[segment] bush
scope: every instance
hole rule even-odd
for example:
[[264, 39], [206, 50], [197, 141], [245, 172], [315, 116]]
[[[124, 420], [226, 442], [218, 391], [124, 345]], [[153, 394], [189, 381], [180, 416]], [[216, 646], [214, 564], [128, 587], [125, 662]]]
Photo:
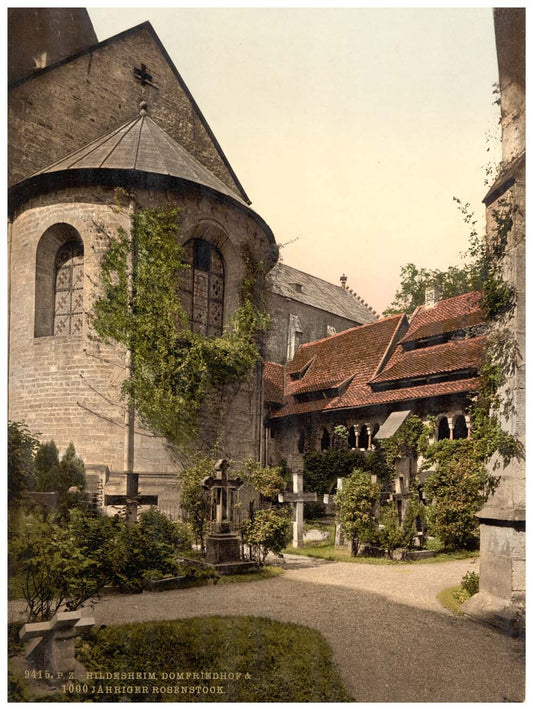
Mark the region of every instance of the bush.
[[469, 597], [479, 592], [479, 574], [472, 572], [467, 572], [462, 579], [461, 584], [461, 588], [465, 590]]
[[28, 606], [28, 621], [47, 621], [62, 607], [71, 611], [80, 607], [103, 587], [107, 579], [105, 555], [101, 555], [99, 550], [89, 546], [91, 537], [80, 537], [80, 520], [58, 524], [54, 519], [44, 520], [29, 516], [20, 534], [13, 543], [13, 556], [17, 571], [21, 578], [22, 592]]
[[306, 489], [312, 492], [323, 493], [328, 493], [339, 478], [347, 476], [356, 468], [366, 469], [364, 452], [337, 448], [332, 448], [322, 452], [310, 452], [304, 456], [304, 479]]
[[244, 521], [242, 528], [243, 541], [251, 547], [253, 558], [262, 566], [269, 551], [278, 554], [287, 546], [291, 538], [290, 518], [288, 512], [282, 509], [267, 509], [257, 511], [252, 519]]
[[389, 504], [381, 509], [380, 518], [381, 528], [378, 535], [379, 544], [386, 550], [389, 557], [392, 557], [393, 550], [400, 548], [412, 548], [416, 530], [416, 519], [423, 513], [422, 506], [418, 500], [418, 496], [413, 495], [408, 504], [407, 510], [401, 525], [398, 523], [398, 514], [396, 508], [393, 503]]
[[277, 502], [278, 494], [285, 490], [287, 483], [283, 467], [279, 466], [274, 467], [270, 466], [263, 466], [258, 462], [252, 459], [242, 462], [239, 472], [243, 479], [253, 487], [263, 498], [272, 500]]
[[165, 515], [155, 510], [142, 512], [136, 525], [130, 525], [115, 517], [111, 539], [106, 544], [106, 555], [108, 562], [109, 582], [125, 592], [140, 592], [144, 587], [147, 579], [157, 571], [161, 576], [178, 574], [177, 553], [190, 550], [191, 538], [190, 528], [184, 524], [169, 520]]
[[483, 463], [475, 457], [473, 449], [475, 445], [471, 440], [448, 440], [439, 442], [435, 445], [429, 461], [436, 464], [436, 471], [429, 475], [424, 484], [425, 495], [431, 499], [431, 504], [427, 509], [427, 517], [429, 532], [441, 540], [446, 550], [477, 549], [479, 542], [479, 524], [475, 514], [480, 510], [487, 498], [488, 487], [490, 483], [488, 474]]

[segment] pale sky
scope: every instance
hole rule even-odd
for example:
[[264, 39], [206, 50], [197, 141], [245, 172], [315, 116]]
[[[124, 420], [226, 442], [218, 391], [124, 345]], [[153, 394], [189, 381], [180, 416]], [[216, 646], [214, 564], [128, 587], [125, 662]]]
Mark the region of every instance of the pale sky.
[[298, 9], [218, 8], [89, 8], [99, 41], [149, 19], [195, 99], [257, 211], [271, 227], [279, 244], [295, 241], [281, 248], [283, 262], [337, 284], [344, 271], [349, 286], [380, 313], [391, 301], [399, 284], [400, 267], [410, 261], [428, 268], [443, 268], [459, 262], [459, 252], [466, 250], [468, 231], [452, 197], [471, 203], [482, 222], [486, 164], [499, 161], [498, 109], [494, 106], [493, 85], [498, 79], [492, 15], [490, 8]]

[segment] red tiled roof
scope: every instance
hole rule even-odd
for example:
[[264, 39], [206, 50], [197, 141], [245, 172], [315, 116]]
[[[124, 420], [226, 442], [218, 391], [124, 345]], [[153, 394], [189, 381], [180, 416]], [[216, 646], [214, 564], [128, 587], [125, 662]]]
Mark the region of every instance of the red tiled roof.
[[293, 396], [288, 400], [287, 404], [274, 414], [271, 418], [280, 418], [313, 412], [362, 408], [397, 402], [403, 402], [453, 394], [470, 393], [476, 392], [479, 386], [479, 378], [470, 378], [382, 391], [374, 393], [368, 385], [353, 390], [351, 386], [340, 396], [304, 402], [298, 402]]
[[484, 337], [476, 337], [468, 339], [454, 341], [414, 350], [404, 351], [401, 346], [397, 348], [390, 362], [378, 376], [373, 379], [372, 383], [392, 382], [409, 378], [440, 373], [449, 373], [468, 369], [478, 370], [483, 355]]
[[294, 380], [289, 376], [286, 383], [286, 393], [291, 395], [315, 392], [335, 388], [353, 378], [352, 386], [368, 382], [372, 377], [395, 336], [398, 337], [400, 327], [405, 321], [404, 315], [394, 315], [369, 324], [356, 327], [326, 338], [301, 346], [287, 369], [289, 373], [301, 372], [312, 359], [312, 361], [301, 380]]
[[472, 292], [447, 299], [439, 302], [432, 307], [419, 306], [415, 311], [412, 317], [409, 329], [400, 342], [406, 342], [426, 338], [445, 333], [478, 325], [484, 322], [484, 318], [481, 308], [481, 292]]
[[264, 362], [263, 378], [264, 384], [264, 401], [269, 403], [282, 404], [285, 402], [284, 389], [284, 370], [283, 365], [272, 362]]
[[[392, 316], [364, 326], [360, 326], [303, 346], [299, 349], [293, 361], [287, 365], [285, 382], [286, 404], [271, 417], [278, 418], [307, 413], [352, 408], [360, 408], [454, 394], [475, 392], [480, 384], [476, 376], [464, 377], [468, 370], [477, 371], [482, 359], [484, 338], [480, 336], [407, 351], [399, 343], [406, 339], [401, 337], [406, 323], [404, 316]], [[393, 383], [417, 377], [452, 375], [457, 372], [457, 379], [440, 382], [426, 382], [405, 387], [393, 387], [380, 391], [372, 391], [372, 383]], [[383, 370], [374, 376], [383, 360], [395, 345], [394, 353]], [[305, 371], [301, 379], [295, 380], [290, 376]], [[440, 314], [450, 312], [450, 303]], [[318, 395], [314, 398], [303, 397], [314, 393]], [[463, 302], [470, 303], [472, 298], [463, 298]]]

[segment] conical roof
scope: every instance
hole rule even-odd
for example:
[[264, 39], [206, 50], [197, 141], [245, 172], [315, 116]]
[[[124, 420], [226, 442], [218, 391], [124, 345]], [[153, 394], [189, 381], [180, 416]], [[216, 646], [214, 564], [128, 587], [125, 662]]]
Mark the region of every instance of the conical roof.
[[163, 175], [182, 179], [205, 186], [246, 205], [240, 196], [226, 185], [157, 124], [146, 112], [146, 105], [143, 101], [139, 116], [91, 142], [51, 165], [35, 173], [31, 177], [64, 171], [96, 169], [124, 170]]

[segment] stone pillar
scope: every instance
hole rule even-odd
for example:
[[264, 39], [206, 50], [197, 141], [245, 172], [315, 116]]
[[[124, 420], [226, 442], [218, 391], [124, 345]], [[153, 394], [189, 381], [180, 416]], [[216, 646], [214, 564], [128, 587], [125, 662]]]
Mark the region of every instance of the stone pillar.
[[453, 439], [453, 417], [447, 417], [447, 420], [449, 428], [449, 438], [452, 439]]
[[[506, 238], [506, 249], [503, 263], [505, 280], [515, 289], [515, 308], [512, 315], [504, 325], [513, 336], [519, 353], [514, 372], [509, 372], [502, 388], [502, 395], [510, 407], [500, 408], [499, 417], [503, 429], [514, 436], [521, 444], [525, 445], [525, 278], [525, 8], [495, 8], [494, 17], [502, 113], [502, 164], [497, 181], [484, 199], [487, 210], [487, 234], [489, 238], [495, 229], [494, 214], [512, 209], [512, 227]], [[507, 465], [496, 455], [491, 463], [493, 474], [500, 477], [499, 486], [478, 515], [480, 522], [480, 591], [464, 605], [465, 614], [474, 618], [499, 627], [510, 633], [521, 633], [524, 628], [525, 590], [525, 515], [526, 473], [524, 460], [517, 456]]]
[[[336, 522], [335, 529], [335, 546], [341, 546], [345, 544], [345, 540], [343, 532], [340, 524]], [[343, 479], [338, 477], [337, 482], [337, 489], [338, 491], [342, 490], [343, 484]]]

